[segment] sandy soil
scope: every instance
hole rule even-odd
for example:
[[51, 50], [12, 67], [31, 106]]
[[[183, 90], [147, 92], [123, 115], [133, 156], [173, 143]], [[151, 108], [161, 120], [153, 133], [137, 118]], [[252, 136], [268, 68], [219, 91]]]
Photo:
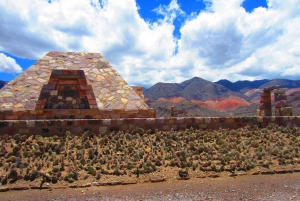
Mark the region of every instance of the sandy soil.
[[161, 200], [300, 200], [300, 173], [294, 173], [290, 174], [260, 175], [248, 175], [233, 177], [228, 177], [224, 176], [217, 178], [194, 178], [184, 181], [173, 179], [168, 180], [162, 183], [144, 183], [125, 186], [121, 185], [117, 186], [95, 186], [87, 188], [77, 188], [75, 189], [69, 188], [64, 189], [42, 190], [9, 191], [0, 193], [0, 200], [42, 200], [57, 201], [70, 200], [74, 201], [79, 200]]

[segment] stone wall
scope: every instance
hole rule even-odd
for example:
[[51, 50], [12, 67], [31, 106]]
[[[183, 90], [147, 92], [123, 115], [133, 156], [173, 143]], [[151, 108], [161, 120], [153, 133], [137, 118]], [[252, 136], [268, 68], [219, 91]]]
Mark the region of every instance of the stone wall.
[[110, 110], [88, 109], [45, 109], [26, 111], [16, 111], [8, 110], [0, 112], [0, 121], [3, 120], [43, 120], [66, 119], [106, 119], [129, 118], [153, 118], [157, 116], [155, 110], [150, 108], [146, 110], [144, 109], [128, 110], [121, 109], [117, 110]]
[[277, 85], [276, 86], [268, 87], [264, 88], [262, 94], [261, 92], [260, 105], [258, 111], [258, 116], [272, 116], [272, 102], [271, 91], [274, 91], [274, 101], [275, 111], [274, 109], [275, 116], [292, 116], [292, 108], [288, 106], [287, 97], [285, 93], [285, 91], [281, 86]]
[[290, 126], [295, 125], [300, 126], [300, 116], [275, 116], [269, 117], [238, 117], [234, 118], [230, 117], [221, 118], [217, 117], [210, 117], [206, 118], [198, 117], [181, 117], [159, 118], [135, 118], [127, 119], [129, 118], [107, 119], [81, 119], [37, 120], [10, 120], [0, 121], [0, 135], [8, 134], [11, 135], [19, 133], [29, 135], [36, 134], [45, 136], [58, 135], [64, 135], [66, 131], [70, 131], [73, 134], [81, 134], [85, 131], [89, 130], [94, 133], [117, 131], [125, 131], [127, 130], [132, 131], [142, 127], [145, 130], [151, 129], [152, 131], [156, 129], [163, 130], [171, 130], [169, 129], [182, 130], [192, 127], [198, 129], [216, 129], [223, 128], [234, 129], [246, 126], [252, 126], [256, 125], [259, 127], [265, 127], [269, 125], [273, 125]]

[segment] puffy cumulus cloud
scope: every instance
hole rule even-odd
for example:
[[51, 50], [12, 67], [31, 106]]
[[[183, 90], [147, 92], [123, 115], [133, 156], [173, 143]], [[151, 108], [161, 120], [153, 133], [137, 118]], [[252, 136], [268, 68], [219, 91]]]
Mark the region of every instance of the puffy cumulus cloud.
[[22, 72], [22, 68], [16, 63], [15, 59], [12, 58], [2, 53], [0, 53], [0, 72], [11, 73], [18, 73]]
[[[159, 13], [166, 16], [164, 19], [150, 24], [140, 17], [135, 0], [125, 0], [121, 1], [115, 0], [92, 1], [72, 0], [54, 0], [49, 2], [45, 0], [18, 0], [14, 1], [0, 1], [0, 50], [10, 53], [18, 57], [34, 59], [38, 59], [46, 53], [53, 50], [64, 51], [77, 51], [98, 52], [102, 53], [115, 68], [131, 83], [135, 83], [144, 84], [149, 74], [153, 74], [157, 69], [163, 69], [166, 63], [172, 56], [176, 45], [176, 41], [173, 37], [174, 26], [171, 19], [174, 15], [169, 15], [168, 11], [173, 12], [178, 12], [178, 5], [175, 1], [167, 7], [162, 8], [160, 12], [166, 9], [164, 13]], [[151, 77], [151, 84], [160, 81], [158, 76]], [[141, 72], [131, 80], [132, 75], [137, 75], [137, 72]], [[145, 69], [153, 71], [145, 73]]]
[[161, 5], [157, 8], [153, 10], [158, 14], [163, 15], [164, 17], [163, 21], [171, 22], [172, 23], [176, 17], [183, 15], [185, 15], [185, 12], [181, 9], [179, 3], [178, 5], [177, 0], [171, 0], [170, 4], [168, 5]]
[[[190, 71], [190, 76], [195, 74], [210, 80], [215, 81], [226, 78], [232, 81], [247, 79], [249, 80], [267, 78], [283, 78], [300, 79], [300, 72], [296, 71], [300, 64], [300, 51], [299, 47], [300, 43], [299, 38], [300, 34], [299, 29], [296, 24], [300, 24], [300, 19], [298, 14], [300, 2], [296, 0], [284, 2], [277, 0], [268, 0], [268, 9], [260, 7], [249, 13], [241, 6], [244, 0], [235, 0], [231, 1], [221, 0], [208, 1], [207, 9], [194, 18], [186, 21], [185, 25], [181, 29], [181, 39], [178, 43], [179, 58], [181, 53], [193, 55], [190, 59], [195, 62]], [[183, 64], [182, 68], [186, 68]]]
[[[221, 79], [228, 79], [232, 81], [245, 79], [280, 78], [300, 79], [300, 51], [300, 18], [299, 14], [300, 6], [300, 0], [268, 0], [268, 8], [258, 7], [248, 14], [242, 6], [243, 0], [205, 0], [206, 9], [197, 14], [186, 15], [176, 0], [171, 0], [169, 5], [161, 6], [153, 10], [159, 15], [164, 15], [156, 21], [147, 22], [138, 13], [138, 6], [134, 0], [83, 0], [54, 0], [50, 1], [44, 0], [15, 0], [13, 1], [0, 1], [0, 51], [7, 52], [15, 56], [33, 59], [38, 59], [49, 51], [57, 50], [62, 51], [76, 51], [101, 52], [107, 59], [129, 83], [143, 85], [148, 87], [158, 82], [180, 82], [195, 76], [214, 81]], [[180, 29], [181, 37], [177, 38], [173, 35], [176, 18], [185, 19]]]

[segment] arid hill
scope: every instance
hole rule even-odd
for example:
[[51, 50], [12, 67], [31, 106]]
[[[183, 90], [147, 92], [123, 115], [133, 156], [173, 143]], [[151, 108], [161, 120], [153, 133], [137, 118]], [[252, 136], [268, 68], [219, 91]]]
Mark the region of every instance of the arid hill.
[[283, 79], [265, 80], [231, 82], [227, 80], [221, 80], [215, 83], [203, 79], [198, 77], [194, 77], [181, 83], [158, 83], [148, 89], [144, 92], [146, 103], [151, 107], [156, 109], [157, 115], [159, 117], [165, 117], [170, 115], [170, 108], [173, 106], [178, 107], [179, 112], [179, 116], [249, 116], [256, 115], [256, 111], [258, 107], [261, 92], [264, 87], [279, 85], [283, 86], [286, 90], [290, 106], [293, 107], [293, 115], [300, 115], [299, 107], [300, 103], [299, 97], [300, 85], [300, 81], [296, 81]]

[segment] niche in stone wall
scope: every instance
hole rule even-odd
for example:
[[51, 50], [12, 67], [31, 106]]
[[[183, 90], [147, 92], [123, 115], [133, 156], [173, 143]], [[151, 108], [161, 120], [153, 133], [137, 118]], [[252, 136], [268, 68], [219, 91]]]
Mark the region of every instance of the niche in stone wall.
[[86, 109], [97, 108], [95, 97], [92, 88], [92, 86], [87, 84], [87, 81], [83, 70], [52, 70], [52, 72], [48, 84], [43, 85], [36, 108], [37, 109]]

